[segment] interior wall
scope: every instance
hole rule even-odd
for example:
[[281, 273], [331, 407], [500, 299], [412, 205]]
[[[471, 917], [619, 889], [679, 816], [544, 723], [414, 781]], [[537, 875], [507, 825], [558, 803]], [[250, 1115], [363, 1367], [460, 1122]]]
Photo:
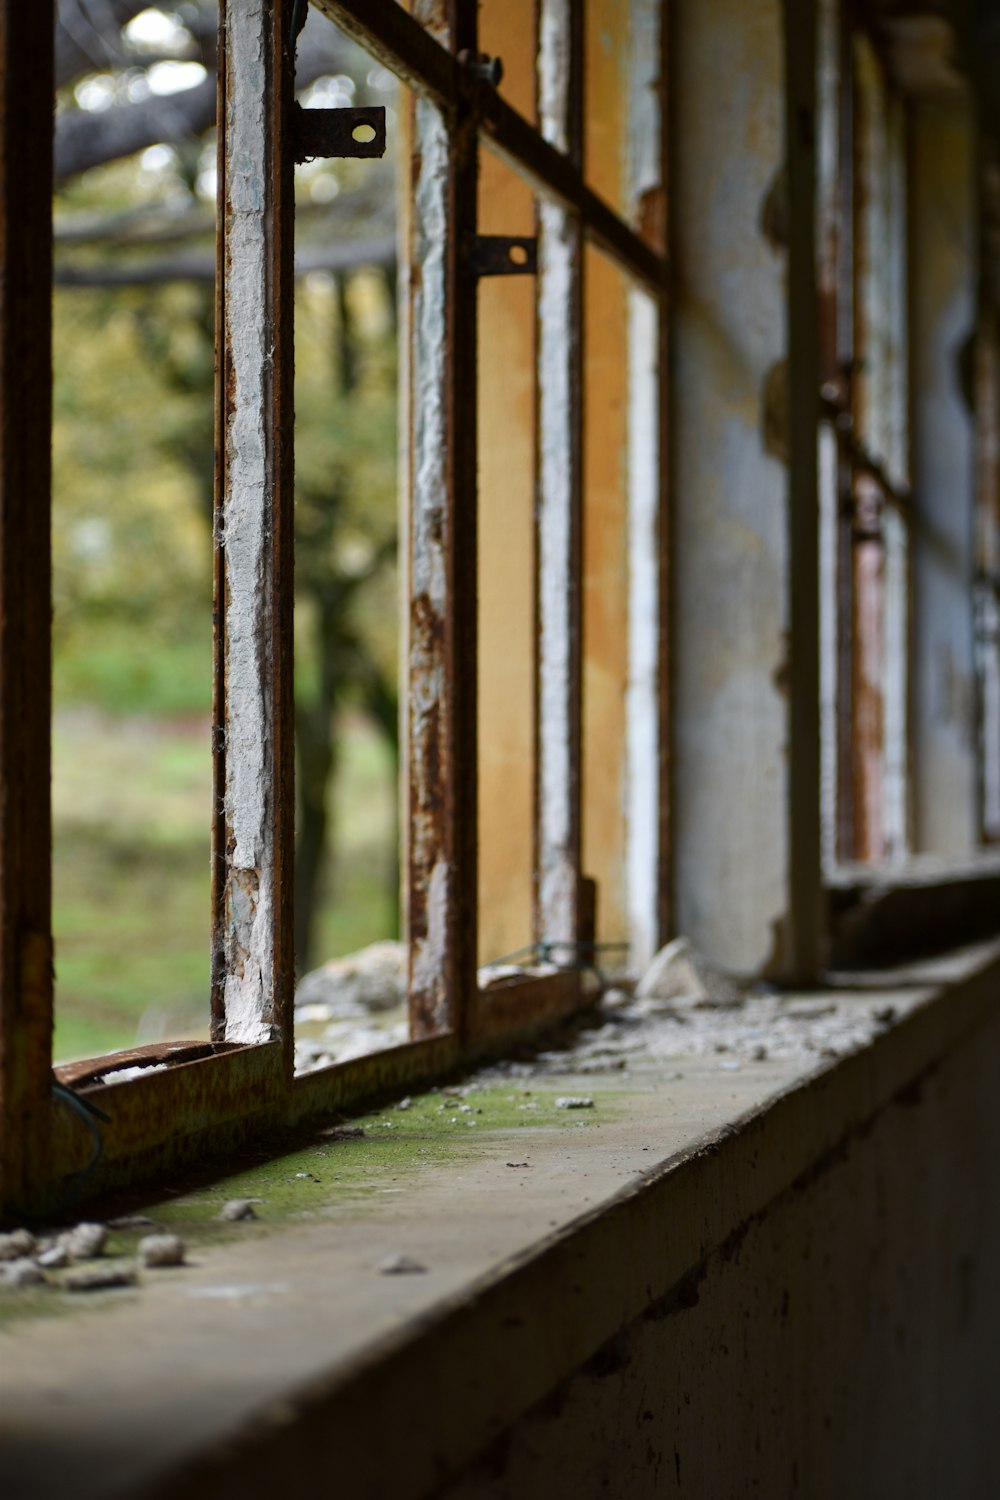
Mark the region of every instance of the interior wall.
[[975, 324], [976, 272], [973, 127], [967, 106], [923, 103], [915, 107], [912, 127], [911, 250], [911, 313], [914, 404], [913, 480], [917, 522], [914, 532], [914, 761], [913, 765], [915, 848], [919, 851], [962, 856], [974, 850], [977, 834], [972, 588], [975, 565], [973, 519], [974, 424], [971, 405], [972, 355], [969, 340]]
[[783, 126], [783, 9], [778, 0], [679, 0], [672, 8], [672, 205], [675, 299], [673, 309], [673, 602], [675, 678], [672, 701], [676, 926], [720, 964], [746, 973], [774, 966], [787, 907], [787, 572], [786, 231]]
[[954, 1051], [917, 1087], [898, 1097], [878, 1118], [723, 1245], [713, 1248], [667, 1301], [652, 1306], [582, 1370], [509, 1431], [463, 1479], [440, 1493], [439, 1500], [543, 1500], [570, 1494], [577, 1500], [658, 1500], [675, 1495], [711, 1500], [802, 1496], [812, 1500], [980, 1500], [1000, 1489], [1000, 1432], [995, 1419], [1000, 1369], [1000, 1202], [993, 1186], [1000, 1143], [1000, 1020]]

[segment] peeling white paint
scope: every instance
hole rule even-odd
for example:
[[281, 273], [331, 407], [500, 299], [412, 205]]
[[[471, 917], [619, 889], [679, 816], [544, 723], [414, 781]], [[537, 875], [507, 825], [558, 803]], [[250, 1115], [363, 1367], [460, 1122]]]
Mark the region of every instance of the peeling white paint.
[[[629, 670], [626, 701], [626, 895], [632, 963], [646, 965], [659, 947], [660, 803], [660, 637], [659, 522], [661, 461], [659, 423], [660, 371], [659, 311], [655, 302], [637, 288], [630, 289], [628, 303], [628, 648]], [[630, 10], [629, 92], [630, 97], [628, 184], [633, 220], [638, 220], [642, 196], [662, 185], [660, 97], [660, 32], [664, 11], [658, 0], [633, 0]]]
[[574, 942], [578, 932], [577, 879], [573, 846], [578, 790], [575, 773], [572, 719], [574, 655], [572, 604], [577, 583], [574, 578], [573, 507], [579, 476], [573, 472], [575, 404], [579, 399], [572, 377], [576, 337], [571, 325], [579, 273], [579, 235], [563, 209], [545, 202], [540, 209], [538, 289], [539, 467], [538, 510], [540, 659], [538, 727], [539, 749], [539, 915], [542, 934], [550, 941]]
[[660, 98], [660, 46], [664, 7], [662, 0], [632, 0], [629, 9], [629, 86], [628, 181], [633, 220], [637, 214], [639, 199], [644, 192], [662, 185]]
[[628, 529], [629, 612], [628, 616], [629, 672], [626, 702], [627, 716], [627, 896], [632, 963], [645, 966], [659, 947], [658, 910], [660, 780], [659, 775], [659, 496], [659, 316], [655, 303], [635, 287], [629, 292]]
[[[578, 316], [581, 251], [579, 224], [560, 206], [542, 199], [539, 209], [539, 250], [537, 282], [539, 423], [538, 428], [538, 560], [539, 598], [538, 771], [538, 917], [541, 935], [549, 941], [575, 943], [579, 932], [577, 842], [579, 788], [573, 705], [576, 690], [574, 620], [578, 561], [574, 533], [574, 508], [581, 480], [579, 446], [574, 438], [580, 394], [574, 372], [579, 368]], [[562, 151], [569, 149], [569, 40], [571, 20], [569, 0], [542, 0], [538, 65], [539, 109], [543, 136]]]
[[570, 64], [568, 39], [570, 34], [571, 10], [569, 0], [542, 0], [539, 18], [538, 95], [539, 120], [543, 137], [559, 150], [565, 152], [569, 146], [568, 131], [569, 68]]
[[414, 276], [412, 362], [413, 476], [411, 514], [411, 595], [425, 596], [435, 611], [443, 616], [446, 603], [445, 555], [442, 540], [447, 508], [446, 357], [445, 290], [446, 279], [448, 139], [440, 114], [428, 100], [416, 101], [416, 148], [421, 161], [413, 201], [413, 261], [420, 274]]
[[447, 957], [448, 915], [451, 903], [451, 889], [450, 868], [444, 859], [436, 861], [431, 871], [426, 894], [426, 924], [424, 933], [411, 942], [411, 984], [418, 994], [435, 994], [440, 988]]
[[[435, 1008], [443, 998], [448, 955], [448, 915], [452, 898], [451, 873], [441, 841], [445, 832], [436, 800], [440, 794], [435, 775], [448, 725], [443, 646], [448, 599], [446, 557], [448, 517], [446, 299], [448, 227], [447, 212], [449, 149], [446, 129], [440, 114], [428, 100], [415, 101], [413, 157], [418, 164], [413, 185], [409, 282], [409, 356], [408, 402], [413, 426], [407, 522], [411, 611], [409, 619], [406, 770], [410, 813], [407, 830], [407, 897], [411, 992]], [[420, 923], [411, 919], [415, 909], [423, 913]]]
[[226, 342], [233, 389], [225, 436], [226, 486], [223, 509], [226, 586], [225, 633], [227, 722], [225, 807], [228, 841], [225, 1007], [225, 1040], [252, 1044], [272, 1037], [273, 961], [272, 905], [273, 833], [270, 822], [271, 756], [269, 627], [271, 603], [267, 554], [273, 496], [266, 427], [271, 369], [269, 283], [265, 217], [268, 211], [265, 110], [266, 26], [262, 0], [230, 0], [227, 6], [226, 225]]

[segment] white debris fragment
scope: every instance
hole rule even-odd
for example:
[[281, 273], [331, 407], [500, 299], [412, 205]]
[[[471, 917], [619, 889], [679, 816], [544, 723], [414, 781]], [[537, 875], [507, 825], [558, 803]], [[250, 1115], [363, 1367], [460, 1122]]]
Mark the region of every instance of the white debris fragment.
[[43, 1273], [37, 1264], [29, 1258], [19, 1258], [3, 1262], [0, 1266], [0, 1286], [18, 1287], [40, 1283], [44, 1281]]
[[30, 1256], [34, 1253], [36, 1246], [35, 1238], [30, 1232], [24, 1229], [17, 1229], [5, 1234], [0, 1234], [0, 1262], [12, 1262]]
[[99, 1223], [83, 1222], [60, 1235], [57, 1243], [64, 1247], [72, 1260], [86, 1260], [96, 1258], [102, 1254], [107, 1240], [107, 1228]]
[[407, 1096], [400, 1100], [395, 1106], [397, 1110], [404, 1111], [408, 1110], [413, 1106], [413, 1101], [411, 1097]]
[[63, 1269], [69, 1262], [69, 1253], [64, 1245], [56, 1244], [43, 1251], [36, 1256], [36, 1264], [44, 1270]]
[[138, 1244], [138, 1256], [142, 1265], [149, 1268], [178, 1266], [184, 1264], [185, 1250], [183, 1242], [178, 1235], [169, 1233], [146, 1236]]
[[222, 1207], [218, 1216], [220, 1220], [232, 1222], [258, 1218], [254, 1205], [263, 1201], [259, 1199], [233, 1199], [226, 1202]]
[[137, 1277], [135, 1268], [128, 1264], [117, 1264], [109, 1262], [104, 1265], [83, 1267], [69, 1271], [61, 1283], [63, 1287], [72, 1292], [85, 1292], [132, 1286], [136, 1283]]
[[637, 985], [636, 995], [639, 999], [660, 1001], [675, 1006], [689, 1006], [708, 1009], [733, 1009], [743, 1005], [744, 997], [735, 984], [718, 970], [684, 937], [677, 937], [658, 952]]
[[401, 1253], [397, 1253], [386, 1256], [378, 1264], [377, 1269], [381, 1275], [390, 1275], [420, 1274], [426, 1272], [426, 1266], [407, 1254]]
[[557, 1108], [566, 1110], [589, 1109], [594, 1107], [594, 1101], [592, 1097], [580, 1096], [560, 1096], [555, 1100]]
[[374, 943], [346, 957], [333, 960], [304, 976], [296, 990], [296, 1009], [300, 1016], [305, 1007], [323, 1007], [323, 1019], [349, 1018], [392, 1009], [406, 1001], [407, 945], [396, 940]]

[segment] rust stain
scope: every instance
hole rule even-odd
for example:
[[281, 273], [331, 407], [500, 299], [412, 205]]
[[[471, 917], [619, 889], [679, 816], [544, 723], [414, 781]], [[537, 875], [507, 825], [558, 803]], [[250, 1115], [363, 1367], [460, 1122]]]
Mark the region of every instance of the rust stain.
[[637, 221], [637, 228], [640, 238], [651, 248], [661, 255], [666, 254], [667, 242], [667, 198], [665, 186], [658, 185], [648, 189], [641, 194], [638, 202]]

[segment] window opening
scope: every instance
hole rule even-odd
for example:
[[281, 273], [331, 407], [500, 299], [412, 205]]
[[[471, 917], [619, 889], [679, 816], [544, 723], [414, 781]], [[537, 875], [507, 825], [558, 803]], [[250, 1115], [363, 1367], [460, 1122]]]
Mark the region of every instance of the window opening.
[[875, 864], [903, 856], [908, 846], [907, 684], [910, 502], [908, 415], [905, 104], [892, 88], [871, 38], [835, 5], [823, 11], [821, 63], [820, 246], [823, 429], [820, 442], [823, 580], [824, 839], [827, 863], [854, 860]]
[[61, 46], [57, 78], [54, 306], [53, 646], [54, 650], [53, 785], [54, 934], [59, 975], [53, 1048], [57, 1062], [165, 1040], [207, 1038], [210, 767], [211, 565], [213, 434], [215, 171], [212, 139], [216, 6], [206, 3], [179, 19], [153, 10], [119, 28], [114, 18], [95, 19], [91, 50]]
[[[294, 163], [318, 144], [295, 107], [292, 56], [303, 8], [286, 0], [261, 5], [222, 0], [219, 57], [216, 447], [211, 1039], [145, 1055], [138, 1070], [121, 1056], [60, 1071], [60, 1087], [82, 1092], [104, 1115], [102, 1160], [91, 1187], [131, 1180], [149, 1160], [214, 1150], [270, 1125], [304, 1118], [386, 1085], [413, 1082], [580, 1003], [579, 954], [559, 974], [523, 976], [483, 997], [477, 983], [478, 935], [478, 473], [479, 282], [503, 259], [504, 281], [560, 291], [555, 242], [592, 242], [657, 307], [655, 340], [645, 322], [644, 410], [663, 425], [663, 395], [649, 403], [650, 356], [664, 351], [666, 264], [646, 198], [622, 218], [582, 175], [576, 124], [558, 141], [555, 116], [567, 101], [548, 97], [549, 129], [540, 131], [497, 90], [500, 72], [484, 48], [474, 4], [416, 4], [413, 15], [387, 0], [323, 0], [316, 7], [413, 91], [405, 207], [408, 459], [404, 860], [411, 1041], [385, 1052], [315, 1070], [294, 1081], [294, 768], [292, 396]], [[1, 1075], [4, 1204], [44, 1202], [88, 1165], [93, 1141], [51, 1088], [48, 1029], [51, 1013], [47, 862], [30, 852], [22, 828], [47, 822], [47, 607], [45, 530], [23, 508], [25, 465], [44, 480], [49, 392], [45, 357], [18, 369], [35, 403], [4, 455], [5, 602], [18, 642], [33, 631], [41, 645], [33, 676], [4, 646], [4, 711], [18, 732], [1, 737], [6, 787], [24, 794], [3, 812], [4, 976]], [[44, 256], [18, 260], [24, 242], [47, 242], [49, 185], [44, 169], [30, 182], [10, 167], [1, 185], [19, 241], [0, 238], [8, 287], [19, 294], [2, 356], [12, 359], [22, 324], [43, 331], [51, 284]], [[536, 556], [574, 584], [543, 626], [543, 643], [571, 639], [580, 581], [574, 564], [580, 479], [572, 429], [580, 414], [566, 398], [544, 420], [566, 438], [569, 490], [547, 481], [545, 504], [571, 507]], [[12, 62], [20, 53], [51, 55], [51, 19], [43, 10], [2, 37], [7, 49], [3, 127], [46, 145], [51, 121], [51, 72], [35, 68], [29, 86]], [[545, 901], [573, 923], [571, 945], [592, 925], [593, 893], [578, 869], [579, 792], [559, 788], [563, 821], [558, 832], [536, 812], [536, 884], [542, 864], [539, 829], [572, 872]], [[539, 224], [479, 223], [477, 142], [501, 158], [551, 212], [539, 246]], [[579, 75], [584, 8], [572, 0], [546, 1], [541, 28], [542, 73]], [[561, 754], [579, 758], [577, 673], [572, 650], [568, 665], [551, 652], [547, 667], [569, 709], [561, 718]], [[571, 276], [568, 324], [553, 342], [557, 321], [549, 315], [547, 338], [571, 392], [580, 360], [579, 293]], [[349, 119], [351, 151], [371, 155], [380, 144], [377, 118]], [[640, 0], [634, 12], [662, 58], [658, 7]], [[12, 556], [31, 567], [31, 598], [9, 574]], [[664, 676], [644, 688], [662, 700]], [[658, 113], [647, 122], [659, 141], [663, 125]], [[358, 125], [375, 131], [371, 141], [355, 138]]]

